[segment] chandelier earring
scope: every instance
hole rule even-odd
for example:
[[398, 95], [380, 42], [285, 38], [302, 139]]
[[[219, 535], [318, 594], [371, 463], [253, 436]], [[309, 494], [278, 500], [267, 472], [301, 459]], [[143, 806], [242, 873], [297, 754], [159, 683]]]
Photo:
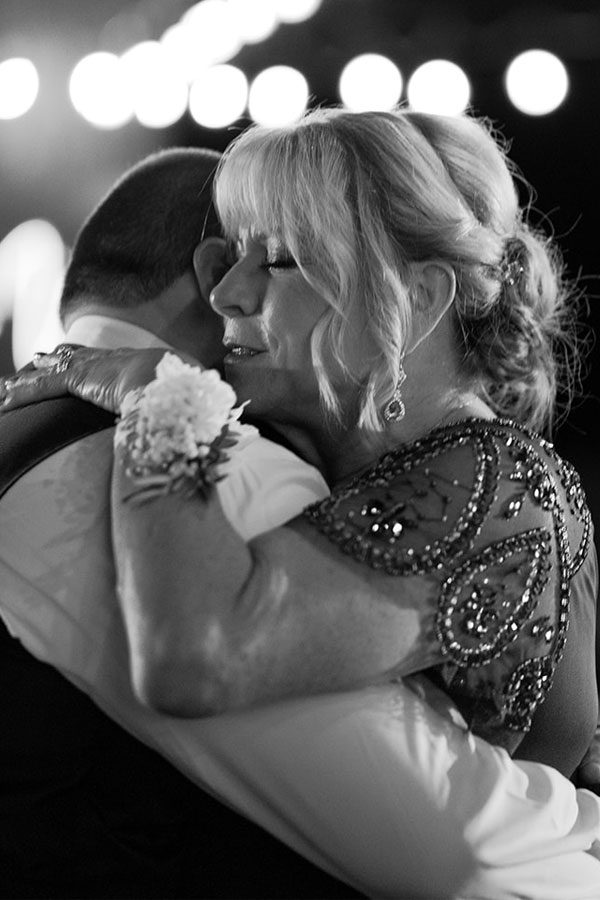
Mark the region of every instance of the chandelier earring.
[[392, 396], [384, 408], [383, 413], [383, 417], [386, 422], [399, 422], [404, 418], [406, 411], [401, 392], [401, 388], [406, 379], [406, 374], [403, 367], [403, 361], [401, 358], [400, 362], [398, 375], [395, 388]]

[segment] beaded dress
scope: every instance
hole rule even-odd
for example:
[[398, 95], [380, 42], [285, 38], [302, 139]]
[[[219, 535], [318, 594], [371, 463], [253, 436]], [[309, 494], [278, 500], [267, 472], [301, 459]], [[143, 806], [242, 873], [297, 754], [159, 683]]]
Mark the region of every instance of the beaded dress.
[[[428, 672], [455, 701], [473, 732], [513, 752], [531, 727], [534, 716], [548, 694], [565, 649], [570, 617], [585, 609], [584, 621], [595, 621], [596, 575], [591, 519], [579, 478], [572, 466], [561, 459], [551, 443], [509, 419], [468, 419], [435, 429], [425, 437], [389, 452], [350, 482], [333, 489], [329, 497], [306, 510], [309, 521], [351, 557], [397, 579], [400, 599], [403, 578], [425, 578], [434, 589], [424, 591], [424, 601], [433, 596], [427, 641], [435, 641], [441, 662]], [[586, 627], [580, 629], [587, 646], [580, 658], [582, 677], [593, 683], [593, 643]], [[584, 688], [568, 683], [574, 699]], [[592, 709], [586, 728], [593, 729], [595, 713]]]

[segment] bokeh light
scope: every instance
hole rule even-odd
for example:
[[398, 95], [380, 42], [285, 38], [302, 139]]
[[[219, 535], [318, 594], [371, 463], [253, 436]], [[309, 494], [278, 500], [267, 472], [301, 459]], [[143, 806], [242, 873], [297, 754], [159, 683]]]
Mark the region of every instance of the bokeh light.
[[298, 23], [307, 19], [314, 15], [322, 4], [322, 0], [273, 0], [275, 7], [277, 16], [282, 23]]
[[3, 319], [12, 319], [12, 342], [13, 362], [16, 369], [31, 361], [33, 352], [50, 350], [62, 339], [63, 333], [58, 314], [58, 303], [63, 279], [66, 251], [62, 238], [55, 226], [43, 219], [32, 219], [24, 222], [12, 229], [0, 243], [0, 327]]
[[410, 107], [415, 110], [428, 113], [447, 115], [459, 115], [465, 111], [470, 101], [471, 91], [470, 83], [464, 71], [456, 64], [447, 60], [438, 59], [426, 62], [416, 69], [410, 78], [407, 87], [407, 96]]
[[0, 119], [13, 119], [24, 115], [34, 104], [38, 94], [39, 86], [39, 78], [36, 67], [30, 59], [19, 57], [14, 57], [3, 61], [0, 65]]
[[188, 101], [188, 89], [185, 73], [175, 57], [162, 45], [156, 41], [144, 41], [127, 50], [121, 57], [123, 91], [130, 96], [134, 115], [143, 126], [154, 128], [166, 127], [179, 120], [186, 110]]
[[224, 128], [241, 117], [245, 109], [248, 97], [248, 82], [244, 73], [238, 68], [229, 64], [222, 64], [205, 69], [191, 85], [189, 95], [189, 108], [192, 118], [201, 126], [211, 128]]
[[363, 54], [352, 59], [344, 68], [340, 76], [338, 88], [341, 100], [346, 107], [354, 111], [377, 110], [387, 111], [393, 108], [399, 101], [402, 91], [403, 82], [401, 73], [397, 66], [387, 57], [377, 54]]
[[205, 66], [226, 62], [238, 53], [243, 44], [236, 19], [234, 8], [225, 0], [203, 0], [194, 5], [182, 16], [180, 24], [185, 36], [182, 43], [186, 53], [185, 66], [194, 76]]
[[273, 66], [259, 73], [250, 86], [248, 106], [251, 117], [258, 123], [267, 126], [277, 126], [289, 124], [299, 119], [305, 111], [308, 101], [309, 94], [307, 81], [300, 71], [288, 66]]
[[261, 42], [271, 36], [275, 31], [279, 23], [275, 0], [228, 0], [228, 4], [234, 15], [236, 25], [241, 41], [249, 44]]
[[517, 109], [524, 113], [535, 116], [547, 114], [557, 109], [568, 95], [569, 81], [567, 70], [561, 60], [553, 54], [545, 50], [533, 49], [520, 54], [508, 66], [505, 76], [505, 88], [510, 100]]
[[69, 83], [69, 93], [74, 107], [87, 121], [99, 128], [111, 129], [121, 127], [133, 117], [133, 109], [129, 93], [123, 89], [122, 67], [120, 60], [116, 55], [106, 52], [96, 52], [83, 57], [73, 69]]
[[189, 84], [201, 70], [205, 68], [210, 64], [207, 59], [202, 58], [196, 47], [193, 32], [179, 21], [165, 30], [160, 39], [159, 42], [173, 59], [177, 59], [187, 80]]

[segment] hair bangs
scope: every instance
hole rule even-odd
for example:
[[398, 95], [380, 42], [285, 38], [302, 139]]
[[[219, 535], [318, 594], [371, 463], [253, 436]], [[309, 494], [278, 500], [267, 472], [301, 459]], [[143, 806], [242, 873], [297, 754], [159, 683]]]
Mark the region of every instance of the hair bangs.
[[253, 125], [232, 142], [224, 153], [215, 181], [215, 206], [227, 237], [236, 238], [243, 233], [278, 237], [300, 265], [312, 270], [330, 268], [333, 262], [328, 251], [332, 238], [343, 233], [351, 245], [347, 249], [348, 256], [354, 256], [357, 250], [354, 234], [355, 224], [347, 202], [347, 174], [342, 150], [335, 136], [319, 122], [310, 121], [275, 130]]
[[215, 182], [215, 204], [225, 235], [234, 239], [243, 234], [278, 236], [283, 237], [284, 222], [290, 219], [285, 210], [286, 192], [283, 187], [290, 184], [293, 177], [288, 172], [284, 163], [276, 134], [268, 133], [262, 134], [263, 129], [256, 127], [248, 130], [229, 146], [220, 163]]

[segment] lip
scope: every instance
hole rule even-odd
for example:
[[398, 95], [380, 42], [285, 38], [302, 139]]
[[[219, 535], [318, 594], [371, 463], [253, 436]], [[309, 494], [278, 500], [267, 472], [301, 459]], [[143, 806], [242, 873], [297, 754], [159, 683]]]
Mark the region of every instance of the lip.
[[228, 339], [223, 342], [228, 352], [225, 357], [224, 361], [230, 363], [237, 363], [254, 358], [266, 352], [263, 348], [254, 347], [254, 346], [236, 342]]

